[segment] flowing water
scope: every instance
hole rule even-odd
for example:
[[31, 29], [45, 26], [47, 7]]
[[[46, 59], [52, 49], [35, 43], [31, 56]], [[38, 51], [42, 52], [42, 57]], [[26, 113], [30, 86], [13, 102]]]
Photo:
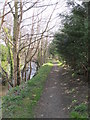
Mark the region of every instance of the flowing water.
[[[37, 70], [37, 66], [35, 62], [31, 62], [32, 70], [31, 74], [30, 79], [34, 76]], [[27, 79], [30, 71], [30, 67], [27, 72], [27, 77], [26, 77]]]

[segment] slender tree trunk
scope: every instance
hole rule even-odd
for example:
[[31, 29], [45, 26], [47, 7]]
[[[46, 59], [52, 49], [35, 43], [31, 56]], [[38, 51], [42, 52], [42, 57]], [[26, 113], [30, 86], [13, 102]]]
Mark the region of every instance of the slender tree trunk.
[[20, 59], [18, 54], [17, 57], [17, 85], [19, 86], [21, 81], [20, 74]]
[[13, 54], [14, 68], [14, 86], [18, 85], [17, 84], [17, 49], [18, 35], [18, 2], [16, 1], [14, 2], [15, 8], [14, 21], [13, 35], [13, 41], [14, 45], [13, 50]]
[[89, 101], [88, 106], [88, 112], [90, 118], [90, 2], [88, 2], [88, 103]]
[[27, 76], [26, 70], [26, 66], [25, 68], [25, 76], [24, 80], [26, 81], [26, 74]]
[[[25, 77], [24, 79], [26, 82], [26, 73], [27, 75], [26, 70], [26, 63], [25, 66], [25, 70], [24, 68], [25, 73]], [[26, 52], [25, 54], [25, 64], [26, 62]]]
[[43, 39], [41, 39], [41, 66], [43, 63]]
[[47, 54], [46, 56], [47, 52], [47, 48], [48, 42], [48, 38], [46, 38], [45, 42], [45, 46], [43, 52], [43, 63], [45, 63], [47, 58]]
[[40, 65], [40, 52], [38, 47], [38, 52], [37, 57], [38, 61], [37, 59], [38, 67], [39, 69]]
[[44, 52], [43, 59], [43, 63], [47, 62], [46, 61], [46, 49]]
[[10, 62], [10, 78], [12, 85], [13, 83], [12, 79], [13, 81], [13, 61], [11, 56], [11, 52], [10, 47], [8, 42], [8, 50]]

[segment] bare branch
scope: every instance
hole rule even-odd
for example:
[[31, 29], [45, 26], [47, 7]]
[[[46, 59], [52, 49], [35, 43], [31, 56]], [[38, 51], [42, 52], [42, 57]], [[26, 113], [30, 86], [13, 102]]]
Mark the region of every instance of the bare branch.
[[8, 4], [12, 14], [14, 15], [12, 16], [15, 17], [14, 13], [13, 12], [13, 10], [10, 4], [10, 2], [6, 3]]
[[28, 10], [32, 8], [37, 4], [38, 0], [37, 1], [33, 3], [34, 4], [30, 6], [30, 7], [23, 11], [23, 13], [27, 12]]
[[3, 24], [4, 20], [5, 13], [4, 15], [5, 9], [5, 7], [7, 3], [7, 0], [6, 0], [4, 4], [3, 11], [3, 16], [0, 17], [1, 18], [2, 18], [1, 20], [0, 31]]

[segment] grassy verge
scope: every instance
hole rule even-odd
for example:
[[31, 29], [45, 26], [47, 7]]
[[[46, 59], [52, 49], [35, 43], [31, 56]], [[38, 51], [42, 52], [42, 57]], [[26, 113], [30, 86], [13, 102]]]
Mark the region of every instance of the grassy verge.
[[44, 65], [38, 70], [40, 71], [38, 71], [36, 76], [26, 83], [21, 85], [18, 88], [18, 86], [12, 89], [8, 94], [8, 95], [3, 98], [3, 118], [33, 118], [33, 110], [38, 101], [39, 100], [43, 90], [44, 84], [49, 73], [53, 65], [52, 63], [49, 63]]

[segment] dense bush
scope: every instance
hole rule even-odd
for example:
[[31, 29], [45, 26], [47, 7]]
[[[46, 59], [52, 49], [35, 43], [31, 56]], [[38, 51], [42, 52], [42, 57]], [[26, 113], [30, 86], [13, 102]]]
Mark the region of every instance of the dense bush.
[[[51, 42], [50, 51], [51, 54], [58, 53], [61, 58], [67, 62], [65, 63], [68, 63], [72, 68], [80, 73], [84, 73], [82, 72], [87, 71], [87, 63], [88, 57], [87, 59], [88, 47], [88, 43], [87, 45], [88, 41], [87, 28], [87, 17], [86, 4], [82, 4], [82, 6], [73, 4], [73, 5], [72, 4], [68, 6], [73, 6], [72, 10], [70, 14], [68, 16], [64, 16], [62, 21], [64, 26], [63, 25], [63, 29], [58, 31], [59, 32], [55, 33], [54, 39], [52, 43]], [[54, 48], [56, 49], [53, 49]]]

